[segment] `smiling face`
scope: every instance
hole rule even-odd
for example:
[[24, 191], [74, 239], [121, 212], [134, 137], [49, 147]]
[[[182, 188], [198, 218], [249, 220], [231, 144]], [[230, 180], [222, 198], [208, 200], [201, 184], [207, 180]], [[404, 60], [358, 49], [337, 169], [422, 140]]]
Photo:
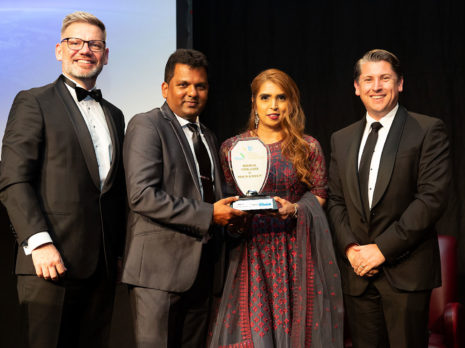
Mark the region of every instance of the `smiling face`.
[[171, 110], [178, 116], [183, 118], [191, 122], [195, 122], [197, 116], [201, 113], [205, 106], [208, 98], [208, 82], [206, 69], [202, 67], [198, 68], [193, 68], [186, 64], [177, 63], [174, 70], [174, 74], [169, 82], [163, 82], [162, 87], [162, 94]]
[[[100, 52], [91, 51], [86, 42], [81, 49], [76, 51], [69, 48], [66, 41], [56, 44], [56, 56], [57, 60], [62, 62], [62, 71], [64, 75], [78, 82], [88, 89], [93, 87], [97, 78], [103, 67], [108, 61], [108, 56], [109, 50], [106, 48]], [[78, 38], [86, 41], [93, 40], [105, 40], [104, 32], [97, 26], [83, 22], [76, 22], [69, 25], [63, 33], [61, 39], [70, 38]]]
[[385, 61], [379, 61], [375, 62], [361, 62], [361, 73], [358, 80], [354, 81], [355, 94], [360, 97], [369, 115], [378, 120], [382, 118], [394, 108], [398, 102], [399, 94], [403, 89], [403, 79], [398, 77], [396, 73], [394, 72], [390, 63]]
[[258, 128], [266, 128], [274, 130], [280, 130], [282, 125], [282, 121], [288, 112], [289, 104], [288, 98], [283, 89], [276, 84], [270, 81], [265, 81], [260, 87], [253, 103], [255, 111], [258, 114], [259, 120]]

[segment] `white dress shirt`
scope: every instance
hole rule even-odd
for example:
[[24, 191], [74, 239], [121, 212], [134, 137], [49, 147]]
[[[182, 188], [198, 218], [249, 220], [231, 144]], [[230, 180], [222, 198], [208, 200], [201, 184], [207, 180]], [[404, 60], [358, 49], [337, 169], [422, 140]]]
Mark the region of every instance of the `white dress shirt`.
[[[198, 181], [200, 186], [202, 196], [203, 198], [203, 188], [202, 183], [200, 177], [200, 172], [199, 167], [195, 153], [194, 146], [192, 139], [193, 132], [189, 128], [187, 125], [191, 122], [175, 114], [175, 115], [181, 126], [185, 134], [191, 149], [194, 159], [196, 165]], [[212, 158], [211, 152], [209, 146], [201, 129], [198, 116], [197, 115], [196, 121], [201, 137], [201, 139], [207, 150], [210, 159], [211, 167], [211, 176], [214, 188], [214, 164]]]
[[391, 126], [399, 106], [398, 104], [391, 111], [379, 120], [373, 119], [367, 112], [366, 117], [366, 126], [362, 138], [359, 150], [358, 159], [358, 164], [360, 167], [360, 162], [364, 147], [368, 136], [371, 130], [372, 123], [376, 122], [380, 122], [382, 126], [378, 132], [378, 138], [371, 161], [370, 166], [368, 185], [369, 207], [371, 208], [374, 190], [376, 185], [380, 162], [383, 149]]
[[[77, 100], [75, 89], [65, 84], [78, 107], [85, 121], [91, 136], [97, 160], [100, 180], [100, 188], [104, 187], [103, 186], [111, 166], [112, 156], [113, 149], [109, 129], [106, 121], [104, 112], [99, 102], [88, 96], [84, 99], [80, 101]], [[24, 251], [26, 255], [32, 254], [31, 251], [44, 244], [53, 242], [48, 232], [44, 231], [32, 235], [23, 246]], [[83, 88], [80, 84], [71, 79], [77, 86]]]

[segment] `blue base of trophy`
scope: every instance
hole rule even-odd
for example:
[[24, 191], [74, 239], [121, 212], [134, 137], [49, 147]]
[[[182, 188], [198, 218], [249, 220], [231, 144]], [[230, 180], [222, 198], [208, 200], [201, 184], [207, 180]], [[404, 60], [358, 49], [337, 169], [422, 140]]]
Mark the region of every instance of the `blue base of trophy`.
[[233, 202], [231, 205], [232, 208], [244, 211], [252, 212], [253, 211], [275, 211], [279, 209], [276, 202], [271, 196], [261, 195], [255, 195], [253, 196], [248, 196], [239, 198], [239, 200]]

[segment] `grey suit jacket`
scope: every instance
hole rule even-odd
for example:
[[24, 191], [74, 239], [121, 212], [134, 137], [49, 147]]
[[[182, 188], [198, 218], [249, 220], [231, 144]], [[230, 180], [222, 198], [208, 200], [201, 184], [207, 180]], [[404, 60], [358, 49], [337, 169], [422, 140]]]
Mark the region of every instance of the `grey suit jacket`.
[[[91, 137], [86, 124], [75, 102], [60, 77], [52, 84], [20, 92], [13, 102], [3, 140], [2, 159], [0, 170], [0, 198], [7, 209], [17, 240], [20, 245], [32, 235], [42, 231], [48, 231], [55, 245], [61, 254], [70, 278], [86, 278], [94, 272], [103, 246], [106, 264], [110, 275], [115, 273], [116, 257], [122, 255], [126, 206], [122, 154], [122, 147], [124, 132], [124, 118], [121, 111], [103, 99], [101, 103], [110, 133], [113, 146], [112, 164], [104, 186], [101, 191], [97, 161]], [[17, 254], [16, 274], [35, 274], [31, 256], [26, 256], [20, 247]]]
[[447, 192], [451, 177], [448, 140], [444, 125], [441, 120], [409, 112], [400, 105], [384, 145], [369, 218], [364, 216], [358, 181], [358, 154], [361, 139], [365, 125], [365, 118], [333, 134], [331, 141], [331, 158], [329, 174], [329, 188], [328, 211], [332, 226], [339, 258], [344, 292], [353, 295], [360, 295], [368, 284], [368, 279], [356, 276], [345, 255], [345, 250], [350, 243], [365, 244], [376, 243], [387, 260], [381, 267], [392, 286], [399, 289], [413, 291], [430, 289], [441, 285], [439, 254], [436, 231], [434, 226], [444, 210], [447, 198]]
[[[212, 223], [213, 205], [202, 201], [198, 177], [193, 155], [181, 126], [166, 103], [162, 107], [134, 116], [128, 125], [124, 146], [124, 162], [130, 211], [128, 221], [126, 248], [123, 277], [125, 283], [167, 291], [180, 292], [187, 291], [192, 285], [197, 274], [202, 250], [202, 239], [209, 231]], [[221, 173], [217, 150], [216, 140], [210, 131], [202, 125], [202, 130], [208, 143], [214, 162], [214, 172], [215, 194], [217, 199], [221, 199]]]

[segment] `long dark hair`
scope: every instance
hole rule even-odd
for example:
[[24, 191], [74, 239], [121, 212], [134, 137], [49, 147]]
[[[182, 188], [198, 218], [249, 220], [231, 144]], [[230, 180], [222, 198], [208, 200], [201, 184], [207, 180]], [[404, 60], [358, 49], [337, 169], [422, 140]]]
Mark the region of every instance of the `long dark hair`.
[[296, 84], [292, 78], [281, 70], [275, 69], [269, 69], [262, 72], [255, 77], [251, 83], [252, 101], [252, 107], [248, 124], [248, 130], [256, 135], [255, 122], [255, 114], [256, 98], [261, 86], [267, 81], [274, 83], [282, 89], [289, 101], [289, 107], [288, 111], [282, 120], [282, 142], [281, 146], [282, 154], [293, 163], [296, 172], [299, 179], [309, 187], [312, 187], [312, 175], [309, 162], [310, 150], [309, 144], [303, 139], [305, 124], [305, 115], [300, 103], [300, 93]]

